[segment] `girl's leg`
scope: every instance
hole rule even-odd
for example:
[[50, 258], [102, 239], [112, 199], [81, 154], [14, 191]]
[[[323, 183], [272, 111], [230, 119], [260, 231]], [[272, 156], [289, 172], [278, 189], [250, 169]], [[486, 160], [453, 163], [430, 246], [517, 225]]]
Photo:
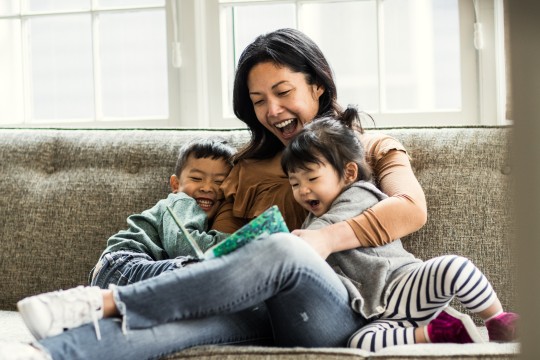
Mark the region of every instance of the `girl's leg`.
[[487, 279], [481, 271], [466, 258], [459, 256], [441, 256], [427, 261], [420, 267], [403, 278], [391, 291], [390, 297], [394, 301], [388, 301], [387, 313], [389, 318], [408, 320], [414, 326], [425, 325], [449, 304], [454, 296], [470, 311], [476, 313], [486, 310], [497, 301], [496, 295]]
[[347, 346], [355, 348], [360, 348], [367, 351], [374, 352], [379, 350], [388, 346], [404, 345], [417, 343], [415, 331], [420, 328], [417, 328], [408, 326], [404, 322], [391, 320], [379, 319], [362, 328], [352, 335]]
[[122, 325], [119, 319], [104, 319], [99, 321], [102, 334], [102, 341], [97, 340], [92, 325], [85, 325], [65, 332], [57, 336], [42, 340], [35, 345], [51, 355], [54, 360], [74, 360], [83, 359], [88, 360], [119, 359], [153, 359], [191, 347], [201, 345], [222, 344], [245, 345], [260, 345], [267, 346], [273, 344], [271, 326], [266, 309], [262, 306], [233, 314], [216, 316], [201, 319], [172, 322], [147, 329], [132, 330], [125, 335], [122, 331]]
[[447, 262], [453, 262], [452, 268], [460, 270], [454, 273], [450, 272], [447, 281], [451, 279], [450, 286], [450, 290], [455, 292], [456, 298], [470, 311], [480, 316], [485, 322], [488, 332], [490, 341], [500, 341], [504, 342], [516, 340], [517, 336], [517, 322], [519, 318], [517, 314], [510, 312], [504, 312], [501, 304], [491, 285], [483, 273], [473, 264], [469, 260], [462, 257], [455, 257]]
[[467, 259], [459, 256], [442, 256], [427, 261], [409, 274], [403, 276], [392, 286], [387, 301], [387, 308], [382, 317], [386, 325], [371, 326], [366, 331], [362, 330], [351, 337], [349, 344], [354, 347], [372, 347], [377, 348], [402, 344], [414, 337], [414, 342], [424, 342], [429, 339], [433, 342], [481, 342], [482, 340], [473, 322], [467, 315], [455, 313], [446, 316], [430, 324], [431, 328], [424, 329], [442, 310], [446, 308], [455, 295], [469, 310], [479, 312], [490, 308], [497, 300], [495, 293], [485, 276]]

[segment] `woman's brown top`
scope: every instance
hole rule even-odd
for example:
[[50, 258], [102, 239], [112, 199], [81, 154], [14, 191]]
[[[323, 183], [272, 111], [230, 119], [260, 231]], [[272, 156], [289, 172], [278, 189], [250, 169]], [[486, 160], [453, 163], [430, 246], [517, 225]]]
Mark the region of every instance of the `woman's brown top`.
[[[423, 191], [412, 170], [408, 155], [402, 144], [390, 136], [366, 133], [360, 136], [365, 149], [367, 162], [371, 166], [376, 185], [389, 197], [357, 216], [346, 221], [352, 228], [361, 246], [374, 246], [383, 245], [419, 229], [426, 222], [426, 203]], [[294, 199], [289, 181], [280, 166], [281, 152], [271, 159], [259, 160], [243, 160], [236, 164], [222, 186], [226, 200], [217, 215], [212, 226], [216, 230], [231, 233], [272, 205], [278, 205], [290, 230], [299, 229], [308, 213]]]

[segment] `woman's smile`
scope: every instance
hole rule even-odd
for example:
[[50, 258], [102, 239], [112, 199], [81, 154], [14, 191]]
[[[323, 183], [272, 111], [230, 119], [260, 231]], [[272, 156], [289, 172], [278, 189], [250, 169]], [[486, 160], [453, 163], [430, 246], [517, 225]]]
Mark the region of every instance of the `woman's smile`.
[[295, 72], [285, 66], [279, 66], [271, 62], [263, 62], [254, 66], [249, 73], [248, 80], [249, 93], [257, 118], [262, 125], [273, 134], [285, 145], [302, 129], [304, 124], [308, 123], [317, 115], [319, 108], [319, 98], [324, 92], [324, 88], [315, 84], [309, 84], [306, 75], [300, 72]]

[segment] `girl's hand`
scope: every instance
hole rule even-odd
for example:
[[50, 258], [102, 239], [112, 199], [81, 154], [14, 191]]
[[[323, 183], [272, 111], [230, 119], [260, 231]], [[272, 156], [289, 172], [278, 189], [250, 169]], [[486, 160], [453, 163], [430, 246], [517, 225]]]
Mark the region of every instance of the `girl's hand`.
[[332, 246], [332, 241], [325, 232], [324, 228], [317, 230], [301, 230], [299, 229], [292, 231], [292, 234], [297, 236], [301, 238], [305, 241], [325, 260], [333, 251]]

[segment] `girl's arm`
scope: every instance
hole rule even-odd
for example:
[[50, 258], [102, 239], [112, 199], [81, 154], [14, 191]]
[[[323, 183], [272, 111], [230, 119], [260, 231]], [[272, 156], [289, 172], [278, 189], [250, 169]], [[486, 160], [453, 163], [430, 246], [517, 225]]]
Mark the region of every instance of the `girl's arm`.
[[366, 149], [378, 187], [389, 196], [360, 215], [348, 220], [331, 225], [319, 230], [295, 230], [293, 233], [308, 241], [325, 259], [330, 253], [362, 246], [379, 246], [409, 234], [421, 228], [427, 220], [427, 208], [424, 193], [414, 174], [407, 154], [401, 144], [394, 139], [387, 137], [370, 142]]

